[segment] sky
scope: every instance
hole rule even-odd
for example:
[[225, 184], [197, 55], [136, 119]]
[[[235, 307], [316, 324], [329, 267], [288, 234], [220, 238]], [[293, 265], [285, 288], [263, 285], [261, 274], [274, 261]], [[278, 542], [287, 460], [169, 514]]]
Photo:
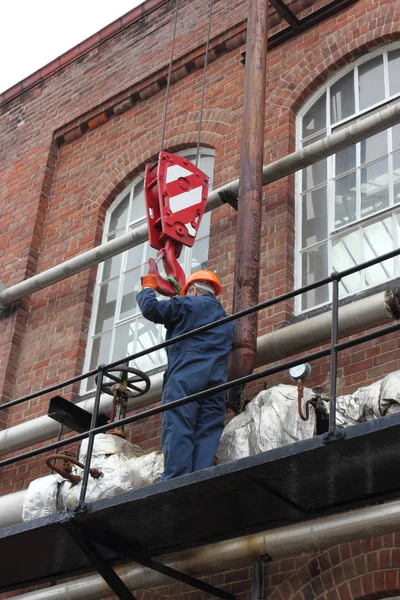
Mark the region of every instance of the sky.
[[97, 0], [26, 0], [12, 1], [2, 0], [1, 5], [0, 40], [0, 94], [11, 87], [118, 18], [122, 16], [143, 2], [145, 0], [113, 0], [109, 2], [101, 2]]

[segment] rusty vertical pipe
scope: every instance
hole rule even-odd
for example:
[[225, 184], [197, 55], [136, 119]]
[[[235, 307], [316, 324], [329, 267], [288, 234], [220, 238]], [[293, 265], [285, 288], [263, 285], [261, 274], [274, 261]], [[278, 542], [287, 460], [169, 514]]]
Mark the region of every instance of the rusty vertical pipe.
[[[248, 0], [248, 12], [245, 71], [241, 154], [236, 235], [236, 254], [233, 311], [236, 312], [256, 304], [258, 300], [260, 253], [262, 177], [264, 146], [265, 97], [266, 75], [266, 60], [268, 17], [268, 0]], [[257, 312], [237, 321], [234, 341], [230, 364], [230, 378], [242, 377], [252, 372], [255, 366], [257, 329]], [[237, 406], [240, 401], [240, 389], [229, 393], [228, 399], [230, 406]]]

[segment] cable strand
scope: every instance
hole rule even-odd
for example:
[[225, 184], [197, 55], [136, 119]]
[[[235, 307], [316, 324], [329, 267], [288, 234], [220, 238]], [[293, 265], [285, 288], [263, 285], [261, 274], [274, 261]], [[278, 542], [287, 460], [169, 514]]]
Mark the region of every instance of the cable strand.
[[205, 59], [203, 71], [203, 76], [202, 91], [201, 104], [199, 114], [198, 135], [196, 155], [196, 168], [199, 164], [200, 150], [201, 132], [204, 106], [206, 81], [208, 60], [210, 38], [211, 30], [212, 16], [213, 4], [213, 0], [210, 0], [210, 5], [208, 27], [207, 41], [206, 44]]
[[177, 23], [178, 11], [179, 0], [176, 0], [174, 22], [172, 43], [168, 74], [165, 104], [163, 122], [163, 127], [162, 131], [161, 140], [160, 152], [163, 150], [165, 138], [166, 128], [166, 124], [168, 105], [171, 76], [175, 44]]

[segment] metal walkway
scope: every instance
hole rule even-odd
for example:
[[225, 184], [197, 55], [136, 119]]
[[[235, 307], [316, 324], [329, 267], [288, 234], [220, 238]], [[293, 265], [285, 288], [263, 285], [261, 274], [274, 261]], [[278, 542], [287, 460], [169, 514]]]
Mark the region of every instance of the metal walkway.
[[[105, 560], [114, 565], [143, 559], [264, 530], [383, 501], [398, 496], [400, 487], [397, 475], [400, 469], [400, 413], [347, 428], [346, 437], [327, 444], [319, 436], [254, 456], [137, 490], [87, 505], [87, 512], [60, 513], [0, 530], [0, 592], [52, 580], [78, 575], [94, 569], [87, 555], [76, 544], [76, 531], [85, 539], [94, 541]], [[121, 548], [119, 552], [112, 551], [113, 547]]]

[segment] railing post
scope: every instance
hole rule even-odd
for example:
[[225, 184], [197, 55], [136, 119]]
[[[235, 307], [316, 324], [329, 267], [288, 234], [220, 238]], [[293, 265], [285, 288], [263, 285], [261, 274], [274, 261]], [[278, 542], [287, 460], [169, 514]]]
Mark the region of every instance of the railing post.
[[87, 451], [85, 465], [82, 478], [80, 495], [78, 507], [78, 510], [85, 510], [85, 500], [90, 466], [94, 443], [95, 434], [92, 433], [96, 426], [99, 410], [101, 395], [101, 390], [104, 376], [104, 372], [107, 367], [103, 364], [98, 366], [98, 371], [96, 391], [88, 439]]
[[332, 284], [332, 312], [331, 335], [330, 364], [330, 380], [329, 425], [329, 430], [324, 434], [323, 439], [324, 443], [329, 443], [344, 438], [345, 434], [343, 430], [336, 428], [336, 406], [337, 384], [337, 350], [336, 346], [338, 342], [338, 319], [339, 297], [339, 289], [340, 275], [335, 271], [331, 274]]

